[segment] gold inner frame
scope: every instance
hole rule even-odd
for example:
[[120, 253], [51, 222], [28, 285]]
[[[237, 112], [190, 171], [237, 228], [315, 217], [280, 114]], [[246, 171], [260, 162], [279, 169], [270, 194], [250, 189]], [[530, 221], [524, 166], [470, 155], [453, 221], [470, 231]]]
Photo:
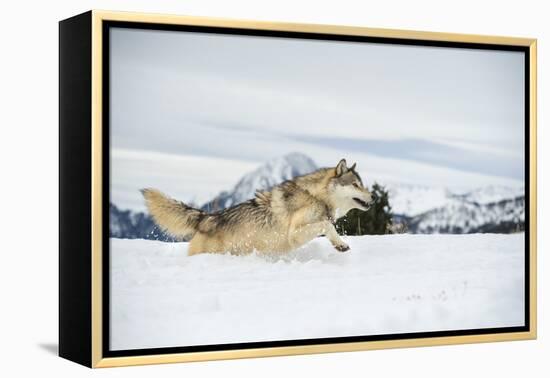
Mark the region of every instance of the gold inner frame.
[[[413, 31], [346, 26], [268, 22], [154, 14], [102, 11], [93, 10], [92, 15], [92, 231], [92, 367], [107, 367], [197, 361], [321, 353], [426, 346], [535, 339], [537, 334], [536, 276], [537, 194], [536, 149], [537, 145], [536, 124], [536, 53], [537, 39], [509, 37]], [[529, 135], [530, 157], [529, 175], [530, 183], [529, 203], [530, 205], [529, 264], [530, 292], [530, 330], [526, 332], [436, 337], [378, 341], [373, 341], [264, 348], [133, 356], [127, 357], [103, 357], [102, 352], [102, 231], [102, 154], [103, 150], [102, 141], [102, 21], [120, 21], [180, 25], [209, 26], [258, 30], [286, 31], [393, 38], [435, 41], [509, 45], [528, 47], [530, 56], [530, 99], [529, 110], [530, 128]]]

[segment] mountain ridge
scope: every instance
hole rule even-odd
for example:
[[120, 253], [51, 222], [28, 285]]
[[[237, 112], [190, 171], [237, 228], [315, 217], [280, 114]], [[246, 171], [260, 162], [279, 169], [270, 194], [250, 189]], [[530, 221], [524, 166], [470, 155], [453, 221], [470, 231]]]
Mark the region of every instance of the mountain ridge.
[[[466, 192], [453, 192], [446, 188], [425, 187], [416, 185], [394, 183], [387, 186], [393, 213], [394, 223], [403, 223], [408, 233], [470, 233], [485, 232], [508, 233], [524, 230], [525, 222], [525, 196], [522, 188], [515, 188], [492, 186], [474, 189]], [[319, 168], [311, 158], [301, 153], [292, 153], [269, 161], [243, 176], [233, 188], [223, 191], [200, 207], [203, 211], [212, 212], [219, 211], [253, 198], [257, 190], [270, 190], [274, 185], [314, 171]], [[120, 209], [114, 204], [110, 204], [110, 236], [116, 238], [137, 238], [168, 241], [174, 240], [159, 229], [148, 214]]]

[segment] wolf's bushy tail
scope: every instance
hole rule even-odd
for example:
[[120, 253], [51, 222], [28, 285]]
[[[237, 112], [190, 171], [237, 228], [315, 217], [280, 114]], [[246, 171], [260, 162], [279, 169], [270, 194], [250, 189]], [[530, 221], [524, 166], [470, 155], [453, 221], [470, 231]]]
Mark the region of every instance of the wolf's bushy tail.
[[199, 224], [206, 214], [205, 212], [188, 206], [182, 202], [178, 201], [167, 196], [155, 189], [148, 188], [140, 190], [146, 201], [146, 204], [150, 214], [154, 220], [164, 231], [173, 236], [179, 238], [188, 237], [192, 237], [198, 229]]

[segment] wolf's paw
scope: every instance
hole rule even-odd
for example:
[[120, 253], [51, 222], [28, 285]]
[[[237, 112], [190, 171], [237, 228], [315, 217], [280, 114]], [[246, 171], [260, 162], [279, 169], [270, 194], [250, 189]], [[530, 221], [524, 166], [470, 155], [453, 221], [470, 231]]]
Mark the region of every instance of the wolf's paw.
[[341, 252], [345, 252], [349, 250], [351, 248], [346, 244], [337, 244], [339, 245], [334, 245], [334, 247], [337, 251]]

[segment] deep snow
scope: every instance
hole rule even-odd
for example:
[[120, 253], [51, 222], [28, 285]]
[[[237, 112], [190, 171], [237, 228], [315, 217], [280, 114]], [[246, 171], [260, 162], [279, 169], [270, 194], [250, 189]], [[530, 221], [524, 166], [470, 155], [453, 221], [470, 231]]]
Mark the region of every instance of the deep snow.
[[165, 243], [156, 241], [111, 239], [111, 350], [310, 338], [515, 326], [524, 325], [524, 237], [523, 233], [508, 235], [485, 234], [463, 235], [402, 235], [346, 237], [352, 251], [344, 253], [335, 252], [325, 238], [316, 239], [301, 249], [281, 257], [252, 255], [240, 256], [207, 254], [190, 257], [186, 255], [187, 243]]

